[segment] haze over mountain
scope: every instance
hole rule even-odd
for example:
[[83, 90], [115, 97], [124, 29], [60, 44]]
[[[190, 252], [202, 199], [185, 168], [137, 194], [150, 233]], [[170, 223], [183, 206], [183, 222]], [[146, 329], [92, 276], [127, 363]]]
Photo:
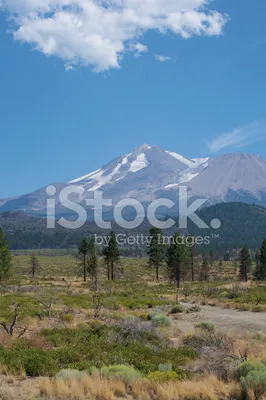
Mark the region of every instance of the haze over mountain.
[[[65, 183], [55, 183], [56, 190], [57, 216], [70, 213], [59, 201], [59, 194], [61, 189], [67, 186], [74, 185], [85, 190], [81, 195], [71, 195], [70, 199], [84, 205], [87, 198], [91, 198], [96, 190], [103, 191], [103, 198], [112, 199], [113, 205], [126, 198], [134, 198], [146, 205], [153, 200], [161, 197], [177, 201], [180, 186], [186, 185], [191, 200], [198, 198], [207, 198], [206, 205], [222, 202], [239, 201], [262, 205], [266, 205], [266, 160], [257, 155], [234, 153], [221, 155], [217, 158], [197, 158], [189, 159], [171, 151], [167, 151], [155, 146], [144, 144], [136, 148], [133, 152], [117, 158], [96, 171], [90, 173]], [[46, 215], [46, 203], [47, 199], [46, 188], [42, 188], [34, 192], [11, 199], [0, 200], [0, 212], [21, 210], [29, 214], [40, 215]]]

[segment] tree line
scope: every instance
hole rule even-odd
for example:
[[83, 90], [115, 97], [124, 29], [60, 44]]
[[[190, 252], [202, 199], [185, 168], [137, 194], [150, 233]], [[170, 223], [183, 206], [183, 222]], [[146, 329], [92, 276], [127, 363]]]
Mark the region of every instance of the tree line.
[[[165, 269], [170, 281], [175, 282], [179, 288], [181, 280], [185, 280], [189, 277], [192, 282], [196, 279], [203, 281], [208, 281], [214, 257], [212, 249], [207, 255], [201, 257], [199, 272], [196, 278], [196, 264], [199, 258], [196, 252], [196, 248], [192, 235], [188, 235], [185, 242], [178, 231], [173, 237], [169, 244], [165, 245], [161, 240], [163, 236], [161, 230], [157, 228], [150, 228], [150, 235], [151, 239], [148, 251], [148, 255], [149, 259], [148, 264], [150, 268], [154, 269], [156, 280], [159, 280], [160, 267]], [[88, 278], [97, 285], [101, 268], [99, 261], [99, 252], [95, 243], [94, 236], [88, 238], [84, 237], [78, 246], [78, 264], [82, 267], [84, 283]], [[116, 238], [116, 234], [111, 232], [109, 238], [108, 245], [101, 251], [108, 280], [113, 280], [123, 273], [121, 266], [120, 261], [121, 254]], [[9, 275], [12, 264], [12, 258], [7, 239], [0, 227], [0, 283]], [[240, 280], [248, 281], [248, 275], [251, 271], [252, 259], [250, 249], [245, 245], [240, 252], [239, 259], [234, 261], [236, 271], [239, 262], [239, 270]], [[256, 266], [253, 272], [253, 278], [258, 281], [262, 281], [266, 280], [266, 239], [264, 239], [260, 249], [256, 252], [255, 257]], [[40, 267], [38, 259], [34, 253], [29, 257], [30, 271], [30, 275], [33, 279], [37, 271]], [[221, 259], [218, 267], [223, 267]]]

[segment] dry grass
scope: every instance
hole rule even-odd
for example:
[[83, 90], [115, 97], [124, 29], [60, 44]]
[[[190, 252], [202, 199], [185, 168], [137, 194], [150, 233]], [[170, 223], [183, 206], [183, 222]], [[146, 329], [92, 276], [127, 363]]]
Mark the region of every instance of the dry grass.
[[126, 389], [125, 385], [122, 381], [118, 380], [109, 381], [103, 378], [96, 374], [96, 375], [84, 377], [81, 381], [73, 380], [53, 379], [55, 380], [43, 379], [40, 384], [41, 393], [48, 398], [63, 399], [89, 399], [113, 400], [117, 397], [126, 397]]
[[113, 400], [117, 398], [132, 398], [142, 400], [154, 399], [159, 400], [214, 400], [238, 398], [240, 394], [240, 388], [238, 384], [234, 382], [230, 383], [225, 383], [219, 380], [214, 376], [207, 376], [203, 379], [199, 381], [186, 381], [178, 382], [174, 381], [160, 384], [153, 381], [143, 380], [132, 383], [129, 389], [125, 385], [121, 380], [106, 380], [98, 375], [86, 377], [80, 381], [75, 380], [67, 381], [61, 379], [55, 380], [45, 379], [41, 381], [40, 386], [42, 395], [49, 399], [71, 399], [82, 400], [86, 399]]

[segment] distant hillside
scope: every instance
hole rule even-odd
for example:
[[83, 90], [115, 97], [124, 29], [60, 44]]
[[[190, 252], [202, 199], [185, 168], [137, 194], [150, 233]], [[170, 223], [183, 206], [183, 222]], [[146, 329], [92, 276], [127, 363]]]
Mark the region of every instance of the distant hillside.
[[[207, 230], [197, 229], [194, 224], [190, 224], [190, 231], [197, 235], [206, 236], [204, 235], [214, 236], [209, 247], [215, 249], [224, 250], [243, 247], [245, 244], [254, 249], [260, 247], [261, 243], [266, 236], [266, 208], [256, 205], [251, 205], [243, 203], [220, 203], [210, 207], [202, 208], [198, 213], [201, 219], [210, 226], [210, 221], [217, 217], [221, 222], [221, 226], [218, 230], [210, 229]], [[214, 238], [218, 234], [220, 238]]]
[[[229, 249], [239, 248], [246, 244], [251, 248], [255, 249], [260, 247], [262, 241], [266, 236], [266, 209], [260, 206], [241, 203], [222, 203], [210, 207], [202, 208], [198, 213], [201, 219], [210, 226], [210, 220], [217, 219], [221, 220], [221, 226], [218, 230], [210, 229], [199, 229], [192, 223], [189, 224], [189, 231], [195, 235], [212, 237], [210, 246], [199, 246], [199, 252], [207, 252], [211, 248], [220, 254]], [[0, 215], [0, 224], [7, 236], [12, 249], [55, 249], [76, 247], [77, 243], [81, 240], [83, 236], [93, 233], [108, 235], [108, 231], [101, 231], [93, 222], [88, 222], [81, 228], [77, 230], [67, 230], [57, 225], [57, 229], [49, 230], [46, 227], [46, 219], [38, 218], [26, 215], [21, 212], [5, 212]], [[140, 228], [130, 231], [125, 231], [117, 226], [113, 226], [116, 233], [125, 233], [129, 235], [143, 234], [147, 235], [150, 227], [149, 223], [145, 221]], [[164, 232], [165, 235], [171, 235], [178, 229], [173, 227], [170, 231]]]
[[[108, 236], [109, 231], [103, 231], [92, 222], [87, 222], [79, 229], [73, 230], [64, 228], [57, 224], [56, 225], [56, 229], [46, 229], [46, 218], [40, 218], [27, 215], [22, 212], [5, 212], [0, 214], [0, 228], [2, 228], [6, 235], [11, 249], [15, 250], [32, 249], [63, 249], [76, 247], [83, 237], [93, 234]], [[128, 235], [135, 235], [140, 231], [134, 230], [130, 231], [126, 231], [112, 223], [113, 230], [117, 233], [125, 233]], [[141, 228], [141, 233], [148, 234], [150, 227], [148, 221], [144, 221]]]

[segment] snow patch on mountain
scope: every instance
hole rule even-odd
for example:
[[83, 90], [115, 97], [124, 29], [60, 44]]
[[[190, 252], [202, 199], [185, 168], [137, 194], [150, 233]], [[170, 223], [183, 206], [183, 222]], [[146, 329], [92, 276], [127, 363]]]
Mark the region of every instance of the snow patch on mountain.
[[103, 170], [101, 169], [99, 169], [91, 173], [78, 178], [73, 180], [69, 182], [69, 184], [73, 184], [83, 181], [90, 179], [96, 179], [97, 175]]
[[196, 168], [205, 163], [210, 159], [206, 158], [198, 158], [188, 159], [179, 154], [174, 152], [166, 151], [166, 152], [179, 161], [186, 165], [190, 168]]
[[148, 162], [144, 153], [142, 153], [137, 156], [136, 160], [134, 160], [131, 164], [128, 172], [132, 172], [134, 173], [142, 169], [147, 167], [149, 163]]
[[195, 163], [188, 159], [174, 152], [166, 151], [167, 153], [179, 161], [191, 168], [192, 167], [196, 164]]
[[[134, 156], [133, 153], [130, 153], [123, 157], [124, 158], [117, 159], [117, 163], [111, 171], [109, 165], [103, 169], [99, 169], [89, 174], [76, 179], [69, 182], [69, 184], [77, 184], [82, 182], [86, 182], [86, 185], [93, 185], [91, 186], [87, 186], [88, 190], [95, 191], [101, 188], [105, 185], [116, 182], [123, 179], [129, 172], [135, 173], [140, 170], [147, 167], [149, 164], [145, 153], [141, 153]], [[133, 156], [136, 158], [132, 160]], [[113, 178], [117, 175], [116, 179]], [[122, 166], [124, 168], [121, 170]]]
[[185, 170], [180, 176], [178, 183], [170, 184], [166, 185], [165, 187], [166, 189], [170, 189], [176, 187], [177, 187], [182, 184], [188, 182], [200, 174], [198, 173], [194, 173], [193, 170]]
[[201, 165], [207, 163], [209, 160], [209, 158], [195, 158], [191, 159], [192, 161], [199, 165]]

